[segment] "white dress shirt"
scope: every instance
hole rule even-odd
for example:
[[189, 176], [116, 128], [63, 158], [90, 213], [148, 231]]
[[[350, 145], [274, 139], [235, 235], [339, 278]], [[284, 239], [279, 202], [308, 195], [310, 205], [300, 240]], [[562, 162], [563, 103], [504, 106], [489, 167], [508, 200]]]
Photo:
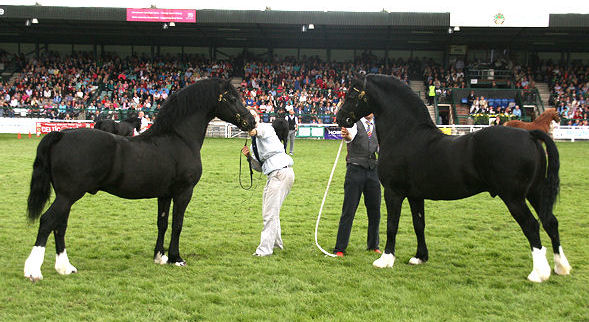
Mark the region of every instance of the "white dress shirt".
[[273, 127], [267, 123], [259, 123], [256, 128], [257, 134], [256, 139], [258, 154], [263, 163], [263, 165], [256, 157], [252, 146], [250, 146], [250, 151], [252, 168], [265, 174], [268, 175], [272, 172], [287, 167], [291, 167], [294, 163], [293, 159], [285, 153], [283, 145], [278, 138]]
[[[347, 128], [348, 131], [351, 137], [349, 141], [345, 139], [343, 140], [347, 143], [348, 143], [352, 142], [356, 135], [358, 130], [357, 129], [357, 123], [355, 123], [352, 128]], [[367, 122], [370, 122], [372, 129], [373, 133], [374, 131], [374, 118], [370, 121], [369, 121], [363, 117], [360, 120], [364, 126], [365, 129], [368, 133], [368, 127]]]

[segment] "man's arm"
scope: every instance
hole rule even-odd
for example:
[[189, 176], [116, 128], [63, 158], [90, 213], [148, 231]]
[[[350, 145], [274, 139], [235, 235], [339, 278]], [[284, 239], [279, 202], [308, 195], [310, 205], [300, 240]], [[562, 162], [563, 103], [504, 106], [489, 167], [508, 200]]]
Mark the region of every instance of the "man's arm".
[[342, 127], [341, 130], [342, 137], [346, 143], [350, 143], [355, 137], [357, 133], [357, 126], [355, 123], [354, 126], [350, 128], [348, 128]]
[[250, 163], [253, 169], [259, 172], [263, 171], [262, 170], [261, 165], [257, 159], [251, 154], [249, 148], [246, 146], [244, 146], [241, 151], [243, 155], [245, 155]]

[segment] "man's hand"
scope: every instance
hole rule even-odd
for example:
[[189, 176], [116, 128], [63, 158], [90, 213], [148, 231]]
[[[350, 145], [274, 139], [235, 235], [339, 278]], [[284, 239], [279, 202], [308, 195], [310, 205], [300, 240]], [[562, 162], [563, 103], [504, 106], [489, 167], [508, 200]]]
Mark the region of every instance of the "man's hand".
[[249, 130], [249, 135], [252, 136], [253, 136], [257, 135], [257, 131], [255, 128], [253, 129], [250, 131]]
[[347, 128], [343, 127], [342, 126], [341, 131], [342, 138], [348, 141], [352, 140], [351, 139], [351, 136]]
[[248, 147], [246, 146], [244, 146], [241, 151], [243, 155], [249, 158], [250, 156], [250, 151]]

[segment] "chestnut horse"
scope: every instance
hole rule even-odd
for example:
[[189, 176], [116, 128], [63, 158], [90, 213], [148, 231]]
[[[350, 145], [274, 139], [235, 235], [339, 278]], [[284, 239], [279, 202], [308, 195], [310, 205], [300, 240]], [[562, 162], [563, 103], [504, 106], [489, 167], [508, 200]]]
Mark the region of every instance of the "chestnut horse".
[[521, 128], [528, 130], [540, 130], [546, 133], [550, 133], [550, 125], [553, 120], [560, 124], [560, 117], [558, 113], [555, 108], [547, 108], [541, 115], [532, 122], [525, 122], [517, 120], [512, 120], [505, 123], [504, 126], [512, 127]]

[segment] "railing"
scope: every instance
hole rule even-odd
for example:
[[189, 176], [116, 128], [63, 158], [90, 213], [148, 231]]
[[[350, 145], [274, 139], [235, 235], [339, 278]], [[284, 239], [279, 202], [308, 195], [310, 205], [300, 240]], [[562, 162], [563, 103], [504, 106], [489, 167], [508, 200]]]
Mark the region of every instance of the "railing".
[[[157, 116], [158, 108], [146, 108], [137, 110], [133, 109], [112, 109], [90, 108], [70, 108], [59, 110], [59, 108], [47, 108], [27, 106], [25, 107], [0, 107], [0, 117], [40, 118], [58, 119], [63, 120], [66, 114], [70, 115], [69, 119], [75, 119], [79, 120], [92, 119], [92, 116], [99, 112], [98, 118], [111, 118], [117, 120], [123, 120], [133, 116], [140, 111], [143, 111], [146, 116], [153, 118]], [[296, 115], [299, 119], [299, 123], [322, 124], [333, 124], [335, 121], [335, 113], [302, 113]], [[262, 122], [269, 123], [281, 114], [277, 113], [262, 113], [261, 118]]]
[[540, 114], [544, 110], [544, 106], [540, 97], [539, 92], [536, 88], [530, 89], [512, 89], [490, 88], [442, 88], [442, 91], [449, 93], [445, 96], [436, 96], [434, 102], [436, 121], [438, 124], [439, 111], [438, 104], [448, 104], [451, 106], [450, 110], [454, 117], [454, 124], [458, 124], [461, 119], [467, 119], [472, 117], [470, 115], [460, 116], [457, 113], [457, 104], [463, 104], [461, 99], [468, 97], [471, 91], [475, 91], [475, 97], [483, 96], [487, 99], [496, 99], [501, 98], [514, 99], [516, 104], [520, 106], [522, 113], [521, 119], [525, 121], [532, 121], [534, 112]]
[[471, 79], [475, 79], [478, 81], [475, 83], [486, 83], [490, 81], [497, 80], [505, 80], [513, 78], [513, 72], [510, 70], [501, 69], [485, 68], [478, 68], [476, 69], [468, 69], [466, 73], [467, 78]]

